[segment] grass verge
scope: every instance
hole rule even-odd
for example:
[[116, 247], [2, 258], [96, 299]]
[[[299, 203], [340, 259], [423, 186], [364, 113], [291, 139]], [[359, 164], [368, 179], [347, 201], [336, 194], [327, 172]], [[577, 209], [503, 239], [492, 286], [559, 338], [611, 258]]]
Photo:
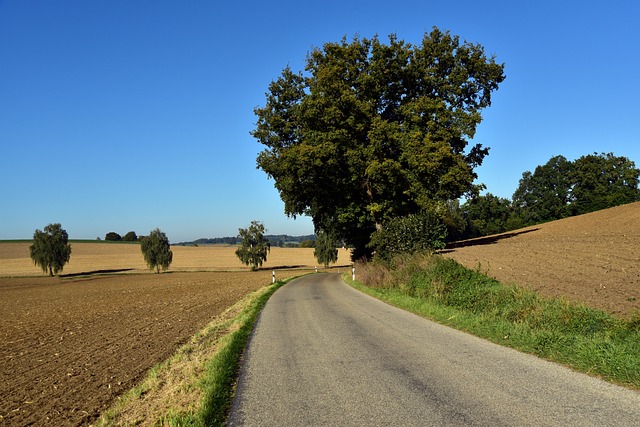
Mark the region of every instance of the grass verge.
[[235, 394], [235, 388], [241, 356], [247, 343], [257, 317], [271, 295], [291, 278], [263, 288], [249, 295], [228, 309], [193, 337], [190, 342], [181, 347], [173, 357], [151, 369], [144, 380], [137, 386], [120, 397], [111, 408], [103, 413], [97, 422], [96, 426], [128, 426], [132, 425], [175, 426], [223, 426]]
[[640, 315], [630, 319], [616, 318], [603, 311], [557, 299], [548, 299], [540, 297], [532, 291], [512, 285], [505, 285], [475, 270], [467, 269], [454, 261], [437, 255], [422, 256], [395, 259], [392, 267], [377, 263], [361, 264], [357, 266], [358, 282], [352, 282], [350, 274], [344, 280], [361, 291], [401, 308], [438, 322], [484, 338], [570, 367], [574, 369], [640, 391]]

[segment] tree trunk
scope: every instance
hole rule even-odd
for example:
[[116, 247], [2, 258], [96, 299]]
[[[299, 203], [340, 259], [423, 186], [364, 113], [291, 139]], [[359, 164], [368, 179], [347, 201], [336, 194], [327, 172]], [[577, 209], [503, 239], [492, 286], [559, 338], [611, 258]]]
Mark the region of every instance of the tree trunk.
[[53, 276], [53, 273], [52, 268], [53, 267], [49, 266], [49, 275], [52, 276]]

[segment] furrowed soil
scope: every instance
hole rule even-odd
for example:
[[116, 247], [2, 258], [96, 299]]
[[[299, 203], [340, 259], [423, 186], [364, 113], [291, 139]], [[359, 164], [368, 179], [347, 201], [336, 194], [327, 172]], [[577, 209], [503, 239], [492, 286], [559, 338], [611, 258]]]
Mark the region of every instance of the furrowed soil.
[[493, 236], [453, 243], [443, 252], [444, 256], [452, 258], [469, 268], [477, 269], [504, 283], [511, 283], [532, 289], [542, 296], [562, 298], [606, 311], [621, 317], [640, 315], [640, 203], [634, 203], [609, 209], [543, 224]]
[[[273, 248], [263, 271], [251, 272], [234, 256], [235, 247], [172, 247], [174, 261], [168, 273], [153, 274], [146, 270], [138, 244], [72, 243], [72, 258], [60, 277], [48, 277], [32, 264], [28, 254], [29, 243], [0, 243], [0, 390], [0, 425], [86, 425], [96, 420], [100, 412], [108, 408], [117, 396], [135, 386], [150, 368], [168, 358], [185, 342], [214, 318], [247, 294], [271, 283], [273, 268], [278, 279], [299, 274], [314, 267], [313, 249], [293, 249]], [[341, 249], [338, 265], [348, 265], [348, 253]]]

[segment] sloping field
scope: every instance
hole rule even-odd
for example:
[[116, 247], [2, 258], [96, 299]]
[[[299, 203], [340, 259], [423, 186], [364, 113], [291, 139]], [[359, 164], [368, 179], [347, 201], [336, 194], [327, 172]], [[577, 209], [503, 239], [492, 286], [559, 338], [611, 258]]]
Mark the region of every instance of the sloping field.
[[562, 297], [624, 317], [640, 313], [640, 202], [547, 223], [503, 234], [454, 243], [443, 254], [470, 268], [477, 268], [504, 283], [513, 283], [533, 289], [543, 296]]

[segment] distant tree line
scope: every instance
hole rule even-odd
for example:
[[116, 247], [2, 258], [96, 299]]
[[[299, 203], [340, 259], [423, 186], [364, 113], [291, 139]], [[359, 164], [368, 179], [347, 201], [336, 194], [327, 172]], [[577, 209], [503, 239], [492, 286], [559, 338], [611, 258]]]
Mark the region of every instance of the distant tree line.
[[595, 153], [581, 157], [572, 162], [560, 155], [552, 157], [546, 164], [536, 167], [533, 172], [527, 171], [523, 173], [511, 200], [499, 197], [489, 193], [469, 199], [462, 206], [452, 203], [444, 216], [449, 232], [449, 241], [500, 233], [532, 225], [582, 214], [633, 202], [640, 201], [639, 177], [640, 169], [636, 168], [634, 162], [623, 156], [616, 156], [612, 153]]
[[[272, 246], [283, 247], [288, 245], [299, 246], [302, 242], [309, 241], [315, 241], [315, 235], [311, 235], [293, 236], [284, 234], [282, 235], [265, 235], [264, 238], [270, 242]], [[175, 244], [178, 246], [200, 245], [215, 244], [225, 244], [232, 245], [241, 244], [243, 240], [239, 235], [235, 237], [201, 238], [190, 242], [183, 242]], [[305, 246], [309, 248], [313, 246]]]
[[105, 236], [105, 241], [120, 241], [129, 242], [142, 241], [145, 236], [138, 236], [135, 231], [129, 231], [123, 236], [115, 232], [108, 232]]

